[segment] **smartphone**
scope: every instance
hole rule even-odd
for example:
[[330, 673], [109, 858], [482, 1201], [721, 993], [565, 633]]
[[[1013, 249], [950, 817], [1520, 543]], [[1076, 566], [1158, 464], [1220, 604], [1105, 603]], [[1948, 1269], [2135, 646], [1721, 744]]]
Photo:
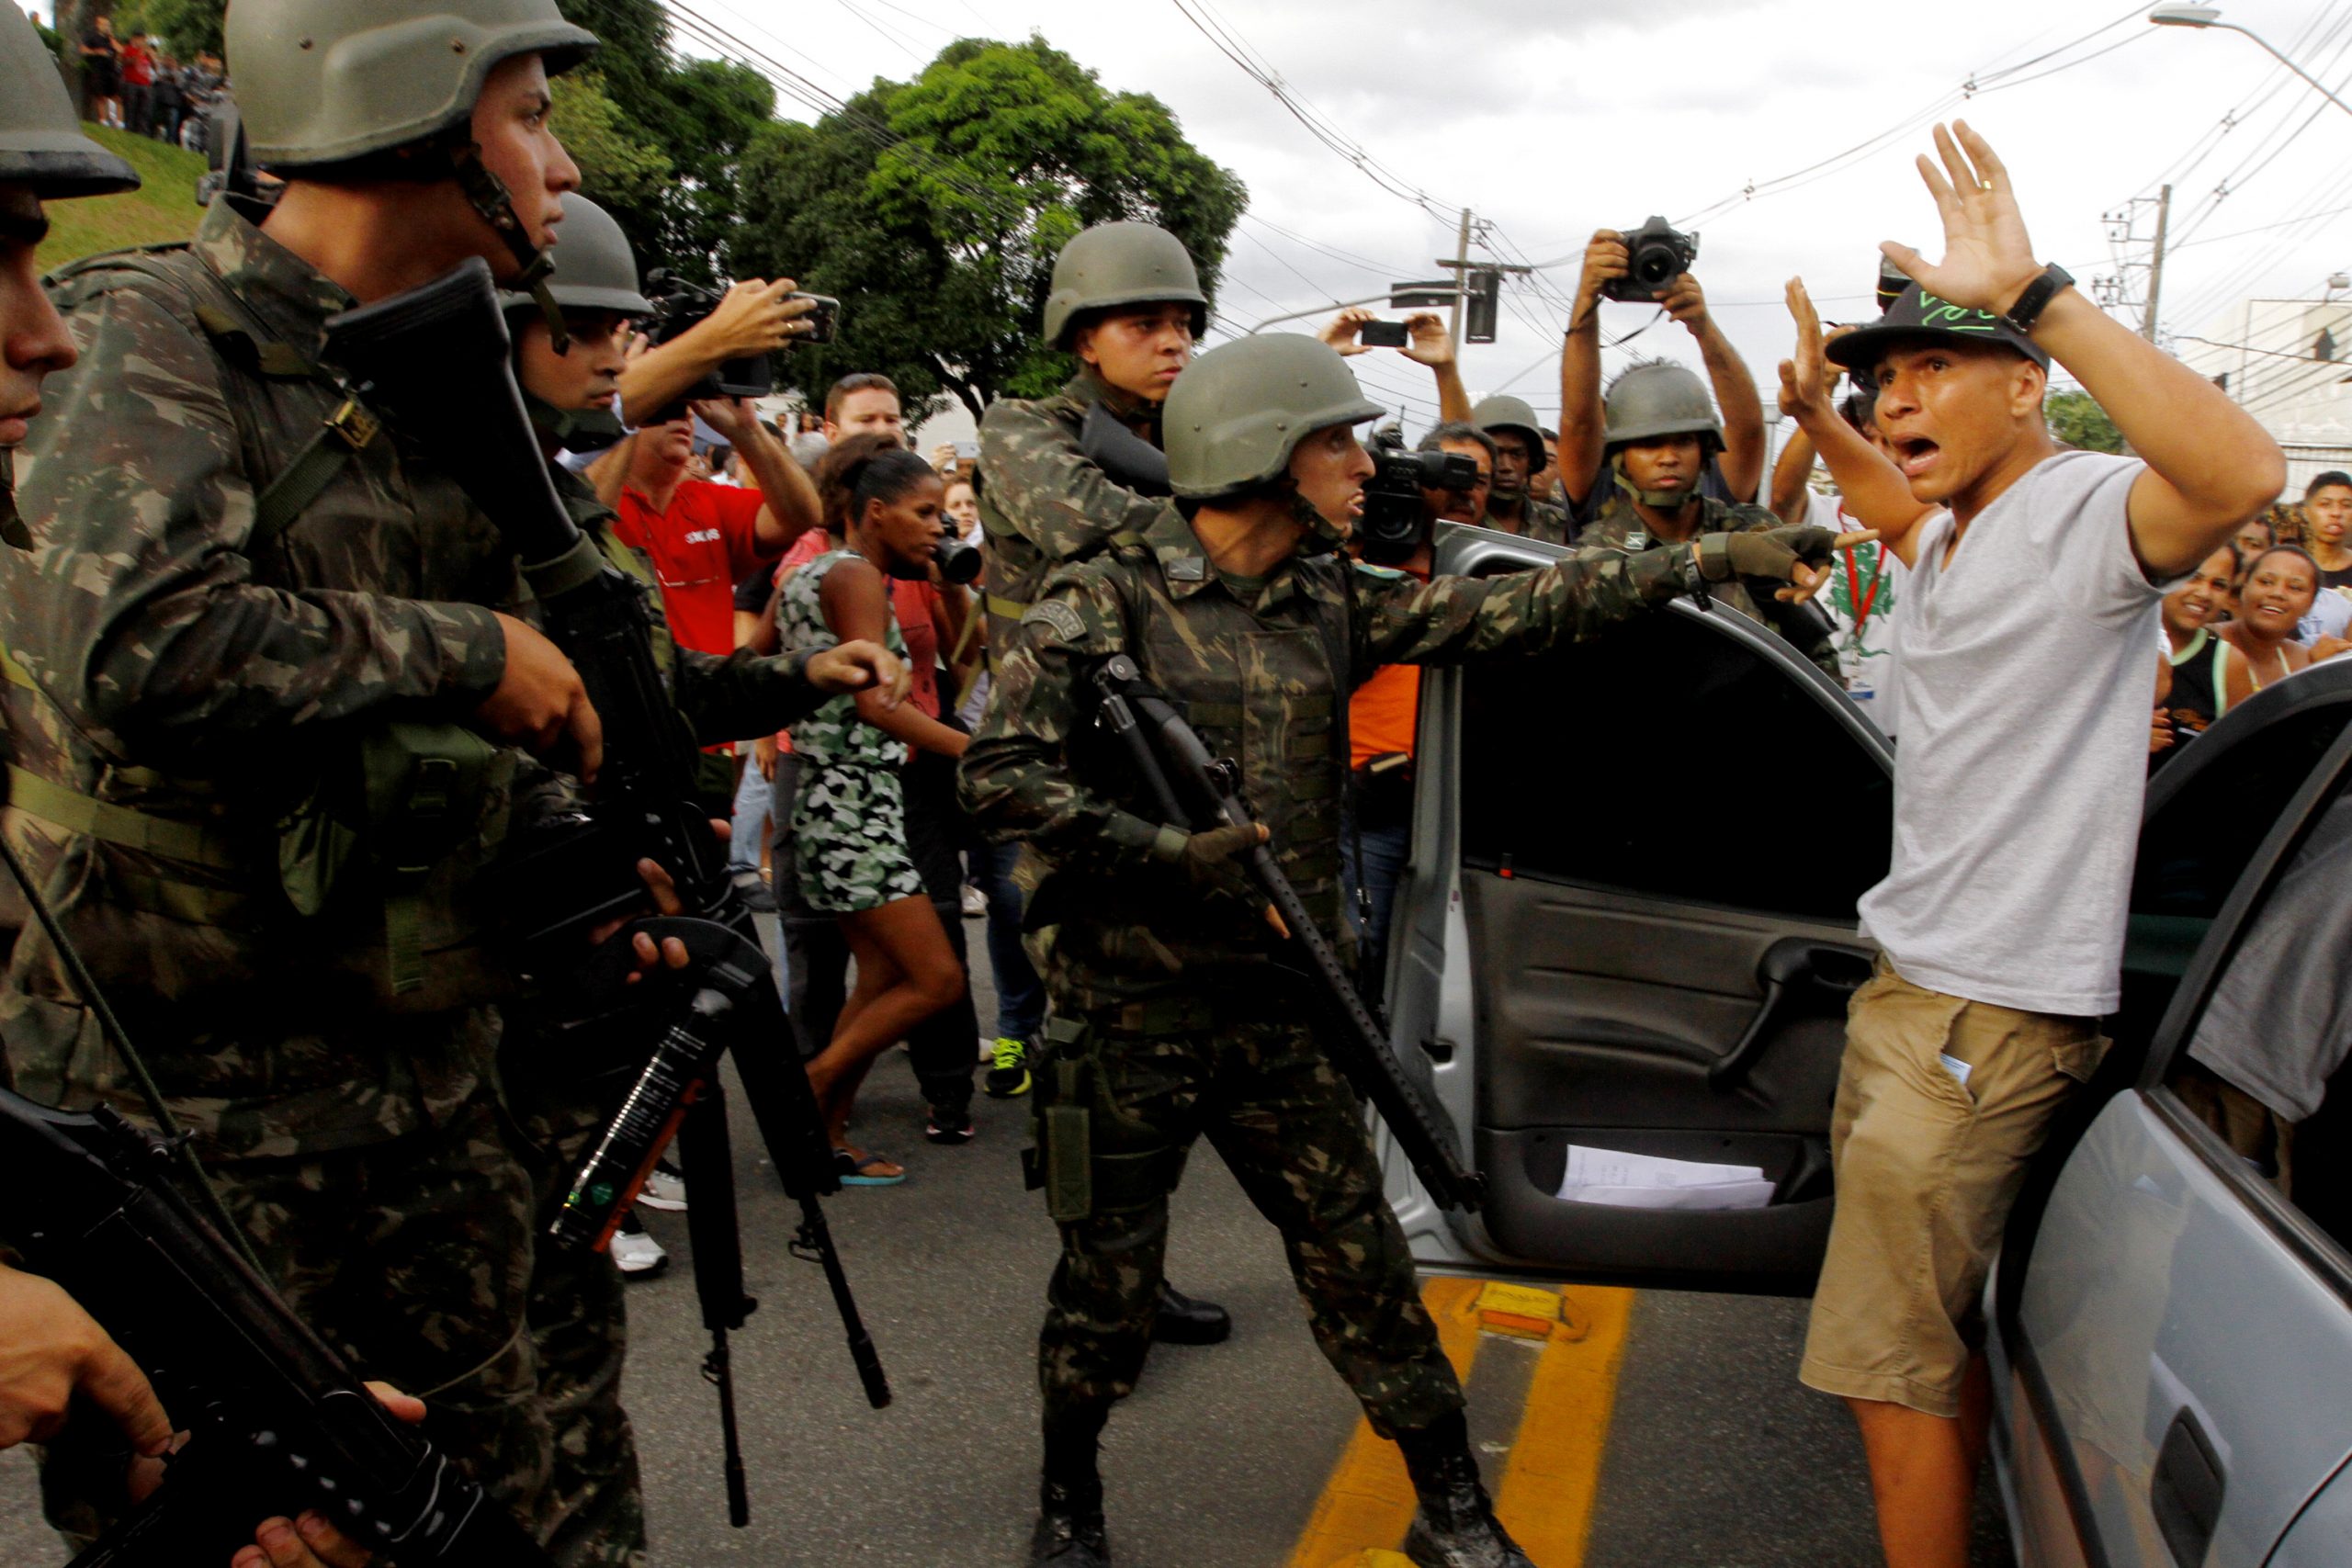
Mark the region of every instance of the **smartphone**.
[[809, 323], [809, 332], [800, 342], [815, 344], [828, 344], [837, 340], [840, 313], [840, 304], [837, 299], [795, 290], [786, 296], [787, 299], [813, 301], [816, 307], [814, 311], [803, 319]]
[[979, 455], [979, 447], [978, 442], [962, 442], [955, 444], [954, 450], [955, 456], [959, 463], [975, 462]]
[[1357, 335], [1361, 344], [1368, 347], [1403, 348], [1408, 345], [1410, 336], [1408, 327], [1404, 322], [1375, 320], [1363, 323]]

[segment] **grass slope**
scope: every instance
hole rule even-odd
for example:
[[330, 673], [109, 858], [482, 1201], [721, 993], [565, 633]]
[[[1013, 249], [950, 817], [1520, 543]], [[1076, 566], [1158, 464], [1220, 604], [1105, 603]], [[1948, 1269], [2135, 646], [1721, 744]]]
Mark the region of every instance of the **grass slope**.
[[196, 181], [207, 169], [206, 159], [156, 141], [84, 123], [84, 132], [130, 162], [142, 178], [140, 189], [110, 196], [55, 201], [44, 205], [51, 232], [37, 252], [37, 263], [45, 271], [93, 253], [188, 237], [203, 213], [194, 196]]

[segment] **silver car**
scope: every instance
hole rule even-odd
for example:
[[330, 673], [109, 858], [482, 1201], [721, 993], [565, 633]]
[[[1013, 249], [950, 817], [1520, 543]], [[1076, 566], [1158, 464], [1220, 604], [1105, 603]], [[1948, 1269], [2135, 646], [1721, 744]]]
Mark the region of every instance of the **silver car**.
[[[1384, 1134], [1388, 1190], [1424, 1270], [1481, 1277], [1809, 1294], [1834, 1206], [1827, 1134], [1847, 1001], [1875, 957], [1856, 929], [1856, 898], [1886, 871], [1893, 749], [1860, 709], [1769, 630], [1686, 604], [1535, 661], [1431, 671], [1423, 677], [1413, 854], [1394, 911], [1387, 995], [1398, 1052], [1491, 1190], [1476, 1216], [1438, 1211]], [[2343, 1568], [2352, 1551], [2352, 1188], [2335, 1164], [2351, 1154], [2352, 1097], [2326, 1094], [2352, 1038], [2352, 664], [2342, 660], [2261, 691], [2158, 772], [2148, 792], [2116, 1045], [2032, 1170], [1987, 1294], [1997, 1401], [1994, 1453], [2020, 1564]], [[1639, 1208], [1563, 1199], [1573, 1148], [1760, 1170], [1770, 1201], [1749, 1208]], [[1439, 570], [1476, 576], [1546, 563], [1561, 552], [1490, 531], [1454, 529], [1440, 540]], [[1798, 855], [1734, 841], [1731, 825], [1779, 802]]]

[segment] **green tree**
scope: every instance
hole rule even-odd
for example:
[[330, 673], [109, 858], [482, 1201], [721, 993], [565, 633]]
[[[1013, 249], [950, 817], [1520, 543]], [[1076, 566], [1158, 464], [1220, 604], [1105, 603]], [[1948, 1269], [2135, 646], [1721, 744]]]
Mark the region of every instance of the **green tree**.
[[118, 0], [111, 9], [119, 36], [139, 28], [161, 39], [165, 51], [183, 61], [190, 60], [198, 50], [220, 53], [226, 0]]
[[560, 77], [552, 85], [551, 123], [555, 132], [582, 172], [582, 190], [609, 209], [658, 210], [673, 170], [668, 156], [659, 149], [629, 133], [622, 111], [607, 94], [600, 73], [584, 66]]
[[1110, 92], [1078, 62], [1035, 36], [1020, 45], [966, 39], [951, 44], [911, 83], [882, 81], [815, 125], [775, 124], [755, 142], [743, 163], [741, 221], [729, 256], [739, 276], [793, 276], [804, 288], [844, 299], [839, 342], [784, 357], [779, 380], [816, 401], [832, 379], [852, 370], [883, 371], [899, 384], [910, 421], [959, 400], [977, 415], [998, 395], [1041, 395], [1068, 376], [1070, 361], [1038, 342], [1053, 258], [1069, 236], [1091, 224], [1125, 218], [1161, 223], [1186, 242], [1212, 294], [1232, 229], [1247, 203], [1243, 183], [1189, 144], [1174, 115], [1152, 96]]
[[2050, 393], [2045, 400], [2045, 414], [2053, 438], [2064, 444], [2086, 450], [2120, 455], [2124, 450], [2124, 439], [2102, 407], [2085, 390], [2065, 390]]

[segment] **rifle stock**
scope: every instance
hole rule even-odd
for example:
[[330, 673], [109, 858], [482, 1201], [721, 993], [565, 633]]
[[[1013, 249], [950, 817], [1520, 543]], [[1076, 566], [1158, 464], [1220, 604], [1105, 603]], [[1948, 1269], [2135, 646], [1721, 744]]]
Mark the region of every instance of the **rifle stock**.
[[[1291, 943], [1306, 960], [1313, 993], [1331, 1025], [1324, 1038], [1340, 1069], [1387, 1125], [1433, 1199], [1445, 1208], [1476, 1211], [1486, 1199], [1486, 1178], [1462, 1165], [1448, 1131], [1399, 1066], [1384, 1030], [1363, 1002], [1344, 968], [1267, 845], [1261, 843], [1250, 853], [1250, 874], [1284, 923]], [[1132, 660], [1121, 655], [1109, 660], [1096, 677], [1105, 700], [1104, 725], [1125, 742], [1148, 787], [1163, 809], [1175, 807], [1177, 827], [1244, 826], [1252, 821], [1238, 796], [1231, 765], [1213, 759], [1198, 736], [1166, 697], [1146, 684]]]
[[551, 1562], [518, 1524], [422, 1434], [390, 1416], [354, 1372], [198, 1214], [168, 1179], [169, 1148], [104, 1107], [89, 1115], [53, 1111], [0, 1089], [0, 1169], [34, 1199], [0, 1216], [0, 1227], [33, 1269], [62, 1284], [146, 1371], [176, 1424], [192, 1434], [156, 1494], [74, 1561], [73, 1568], [161, 1568], [228, 1561], [264, 1518], [316, 1508], [355, 1541], [403, 1565], [545, 1565]]

